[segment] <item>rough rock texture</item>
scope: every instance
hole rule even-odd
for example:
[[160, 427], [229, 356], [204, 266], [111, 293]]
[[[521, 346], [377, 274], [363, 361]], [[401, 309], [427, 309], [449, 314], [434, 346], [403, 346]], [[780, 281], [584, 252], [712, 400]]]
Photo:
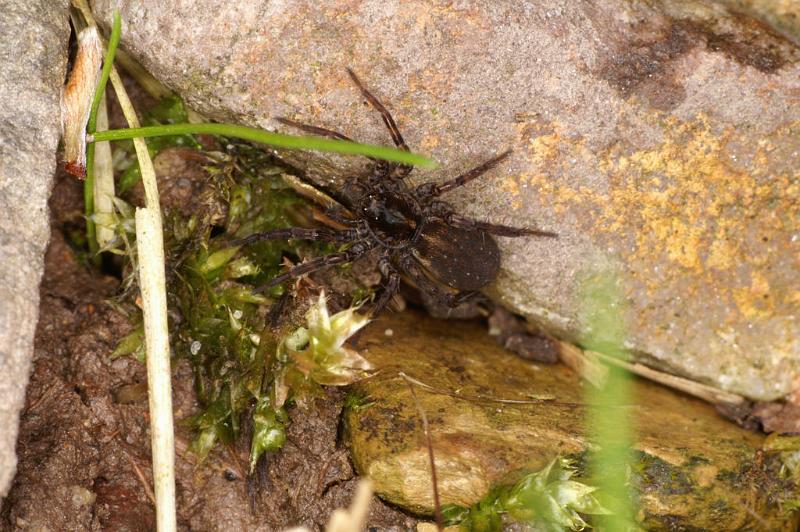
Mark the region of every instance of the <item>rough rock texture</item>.
[[[361, 141], [387, 143], [389, 138], [378, 117], [360, 98], [343, 70], [350, 65], [392, 110], [411, 148], [440, 160], [443, 170], [411, 177], [442, 179], [458, 174], [510, 146], [516, 149], [512, 158], [488, 176], [448, 196], [465, 213], [496, 222], [539, 226], [559, 233], [560, 239], [503, 239], [504, 270], [491, 290], [497, 299], [562, 338], [578, 342], [589, 332], [581, 321], [580, 283], [598, 269], [616, 267], [628, 305], [626, 346], [640, 361], [758, 399], [773, 399], [792, 391], [800, 362], [798, 235], [800, 144], [800, 53], [794, 43], [763, 23], [718, 4], [686, 0], [651, 3], [616, 0], [594, 2], [362, 1], [221, 2], [209, 0], [169, 7], [162, 2], [95, 2], [100, 20], [109, 21], [111, 6], [121, 4], [124, 45], [155, 75], [212, 118], [283, 130], [271, 117], [279, 115], [335, 129]], [[364, 168], [362, 160], [294, 153], [285, 156], [324, 182]]]
[[[585, 431], [587, 409], [581, 406], [583, 393], [579, 379], [563, 365], [536, 367], [503, 350], [472, 324], [423, 319], [411, 312], [386, 317], [367, 328], [359, 343], [360, 352], [378, 368], [377, 376], [354, 385], [345, 420], [354, 462], [359, 472], [374, 479], [378, 493], [391, 502], [418, 512], [432, 514], [433, 502], [428, 452], [422, 422], [409, 386], [401, 372], [429, 387], [416, 386], [416, 395], [428, 418], [442, 504], [472, 505], [485, 496], [493, 485], [516, 481], [521, 473], [539, 470], [556, 456], [573, 456], [584, 465], [591, 443]], [[707, 404], [642, 380], [634, 386], [634, 398], [627, 408], [636, 431], [631, 482], [639, 491], [637, 518], [645, 530], [746, 530], [754, 527], [772, 530], [795, 530], [796, 522], [776, 504], [782, 498], [793, 497], [791, 485], [780, 482], [778, 457], [766, 457], [760, 452], [763, 437], [726, 422]], [[545, 395], [551, 396], [559, 403], [509, 404]], [[387, 329], [393, 330], [389, 339], [384, 335]]]
[[800, 45], [800, 4], [794, 0], [716, 0], [729, 6], [734, 10], [745, 12], [761, 19], [791, 39], [796, 43]]
[[56, 150], [60, 132], [60, 93], [65, 73], [69, 30], [66, 1], [37, 0], [24, 2], [13, 1], [0, 2], [0, 94], [0, 265], [0, 448], [0, 499], [4, 496], [15, 470], [16, 460], [14, 452], [19, 412], [23, 405], [33, 353], [33, 337], [38, 317], [38, 289], [43, 267], [42, 257], [49, 237], [49, 226], [46, 206], [56, 162]]

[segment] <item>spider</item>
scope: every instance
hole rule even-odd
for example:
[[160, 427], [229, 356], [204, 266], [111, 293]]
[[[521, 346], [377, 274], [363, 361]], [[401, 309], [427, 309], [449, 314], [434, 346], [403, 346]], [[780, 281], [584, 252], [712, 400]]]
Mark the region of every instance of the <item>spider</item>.
[[[454, 308], [474, 296], [497, 277], [500, 266], [500, 251], [492, 235], [508, 237], [534, 236], [557, 237], [554, 233], [535, 229], [519, 228], [479, 221], [459, 215], [440, 196], [470, 182], [496, 166], [510, 155], [510, 149], [459, 176], [441, 183], [429, 182], [412, 187], [406, 180], [413, 167], [375, 160], [370, 175], [347, 178], [340, 191], [333, 191], [314, 185], [315, 189], [329, 195], [337, 204], [326, 213], [344, 229], [294, 227], [253, 234], [236, 242], [238, 246], [269, 239], [302, 239], [348, 245], [344, 250], [311, 259], [290, 268], [255, 290], [260, 292], [291, 279], [331, 266], [349, 263], [374, 250], [378, 250], [378, 268], [385, 283], [370, 312], [374, 316], [380, 313], [399, 289], [402, 271], [419, 290], [423, 290], [437, 302]], [[409, 149], [392, 116], [383, 104], [368, 91], [353, 71], [347, 68], [348, 74], [365, 99], [379, 112], [396, 146], [404, 151]], [[341, 133], [283, 118], [276, 119], [283, 124], [313, 134], [344, 140], [352, 140]]]

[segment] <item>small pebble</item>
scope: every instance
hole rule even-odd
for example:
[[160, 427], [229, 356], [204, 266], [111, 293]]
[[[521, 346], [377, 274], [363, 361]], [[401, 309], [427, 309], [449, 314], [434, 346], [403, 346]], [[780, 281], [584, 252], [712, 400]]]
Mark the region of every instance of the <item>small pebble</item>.
[[387, 328], [384, 333], [385, 335], [385, 336], [389, 337], [393, 336], [394, 332], [391, 328]]

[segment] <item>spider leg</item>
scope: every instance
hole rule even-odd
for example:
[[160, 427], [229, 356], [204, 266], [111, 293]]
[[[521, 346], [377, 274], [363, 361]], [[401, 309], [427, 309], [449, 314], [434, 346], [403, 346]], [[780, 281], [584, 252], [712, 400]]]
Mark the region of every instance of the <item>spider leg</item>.
[[253, 293], [261, 293], [272, 287], [282, 283], [291, 278], [298, 277], [304, 274], [311, 273], [330, 266], [347, 263], [351, 262], [368, 251], [372, 246], [366, 243], [361, 242], [355, 244], [348, 251], [333, 253], [312, 259], [292, 267], [285, 273], [278, 276], [261, 286], [255, 289]]
[[281, 123], [307, 132], [316, 135], [333, 138], [346, 141], [352, 141], [352, 139], [338, 132], [315, 126], [305, 124], [289, 119], [282, 117], [275, 117], [275, 120]]
[[366, 89], [354, 72], [349, 67], [347, 71], [353, 81], [370, 104], [380, 113], [385, 124], [389, 131], [396, 146], [403, 150], [410, 151], [404, 140], [392, 116], [382, 103]]
[[387, 282], [380, 296], [375, 302], [370, 312], [370, 316], [377, 316], [386, 306], [391, 300], [394, 295], [398, 290], [400, 285], [400, 275], [392, 265], [389, 260], [388, 253], [380, 258], [378, 265], [379, 270], [382, 275], [387, 278]]
[[[357, 142], [341, 133], [321, 127], [306, 124], [282, 117], [275, 117], [275, 120], [281, 123], [301, 130], [312, 134], [346, 141]], [[371, 160], [381, 163], [386, 163], [383, 161], [379, 161], [371, 157], [367, 157]]]
[[508, 150], [493, 158], [457, 177], [440, 184], [430, 183], [426, 183], [422, 184], [417, 187], [417, 192], [422, 195], [431, 197], [435, 197], [448, 192], [454, 189], [464, 185], [478, 177], [497, 165], [505, 159], [511, 154], [511, 150]]
[[464, 229], [480, 230], [498, 236], [512, 237], [531, 236], [558, 238], [557, 234], [552, 232], [535, 229], [513, 227], [509, 226], [478, 221], [452, 213], [443, 217], [446, 223], [454, 227]]
[[[373, 108], [379, 112], [382, 118], [384, 123], [389, 131], [395, 145], [399, 148], [406, 151], [410, 151], [392, 115], [380, 101], [380, 100], [368, 91], [353, 71], [347, 67], [347, 72], [355, 84]], [[394, 178], [401, 179], [405, 178], [412, 170], [412, 166], [383, 163], [387, 168], [389, 174]]]
[[265, 232], [255, 233], [246, 237], [236, 240], [231, 243], [232, 246], [244, 246], [255, 242], [267, 240], [277, 240], [296, 239], [316, 241], [335, 242], [345, 242], [353, 240], [358, 236], [357, 231], [351, 230], [337, 231], [325, 228], [304, 228], [294, 227], [274, 230]]

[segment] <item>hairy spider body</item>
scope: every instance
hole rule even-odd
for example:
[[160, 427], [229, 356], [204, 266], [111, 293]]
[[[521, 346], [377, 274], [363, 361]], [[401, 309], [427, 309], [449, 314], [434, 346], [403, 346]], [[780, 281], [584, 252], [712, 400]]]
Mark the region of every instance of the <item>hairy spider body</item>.
[[[373, 315], [381, 311], [399, 288], [401, 271], [420, 289], [449, 306], [456, 306], [497, 278], [500, 267], [500, 251], [492, 235], [512, 237], [527, 236], [556, 237], [554, 233], [487, 223], [460, 216], [440, 196], [477, 178], [510, 155], [509, 150], [457, 177], [440, 184], [429, 182], [412, 188], [405, 180], [412, 168], [408, 166], [376, 160], [372, 172], [366, 177], [352, 177], [346, 180], [339, 191], [331, 191], [317, 186], [313, 187], [329, 196], [339, 205], [328, 209], [328, 214], [345, 229], [315, 228], [289, 228], [254, 234], [237, 242], [242, 245], [261, 240], [295, 238], [349, 244], [343, 251], [308, 260], [291, 268], [256, 290], [261, 291], [292, 278], [330, 266], [351, 262], [371, 251], [377, 250], [379, 270], [386, 282], [372, 309]], [[397, 148], [409, 150], [392, 116], [379, 100], [368, 91], [349, 68], [348, 73], [365, 98], [381, 115]], [[280, 118], [281, 123], [315, 134], [346, 140], [351, 139], [337, 132]]]

